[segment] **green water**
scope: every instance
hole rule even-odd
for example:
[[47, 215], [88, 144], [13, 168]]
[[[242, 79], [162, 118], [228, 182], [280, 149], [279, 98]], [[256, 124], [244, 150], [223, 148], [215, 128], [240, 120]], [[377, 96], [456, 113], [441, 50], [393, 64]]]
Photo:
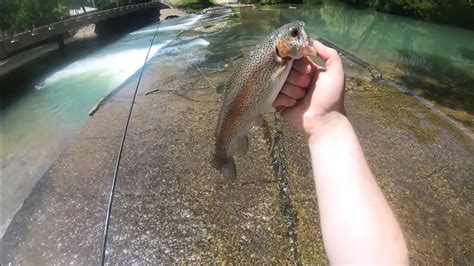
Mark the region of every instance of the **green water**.
[[235, 54], [235, 50], [247, 46], [251, 47], [257, 41], [277, 27], [290, 21], [301, 20], [306, 21], [306, 31], [314, 38], [321, 37], [352, 53], [380, 69], [385, 78], [404, 85], [432, 102], [469, 128], [474, 132], [474, 91], [472, 87], [474, 83], [474, 31], [434, 24], [403, 17], [373, 11], [356, 9], [350, 6], [334, 3], [325, 3], [321, 5], [291, 5], [297, 9], [289, 9], [287, 5], [262, 6], [256, 9], [248, 8], [235, 9], [238, 13], [237, 21], [239, 26], [213, 37], [209, 49], [220, 52], [221, 58]]
[[416, 89], [425, 97], [447, 107], [464, 110], [474, 113], [474, 94], [472, 90], [472, 86], [474, 79], [474, 32], [456, 28], [432, 24], [401, 17], [374, 12], [346, 8], [342, 5], [325, 5], [319, 9], [319, 18], [315, 18], [310, 9], [305, 9], [304, 13], [309, 25], [309, 31], [331, 40], [378, 67], [390, 77], [399, 80]]
[[277, 26], [295, 20], [302, 20], [306, 22], [307, 32], [314, 37], [322, 37], [349, 51], [377, 67], [383, 72], [385, 77], [403, 84], [429, 100], [448, 110], [460, 112], [461, 116], [454, 116], [474, 131], [474, 92], [473, 88], [474, 80], [474, 32], [468, 30], [418, 21], [413, 19], [372, 11], [355, 9], [347, 5], [326, 3], [322, 5], [293, 5], [297, 9], [289, 9], [286, 5], [266, 6], [257, 9], [243, 8], [239, 9], [241, 26], [236, 31], [237, 37], [255, 35], [257, 39]]

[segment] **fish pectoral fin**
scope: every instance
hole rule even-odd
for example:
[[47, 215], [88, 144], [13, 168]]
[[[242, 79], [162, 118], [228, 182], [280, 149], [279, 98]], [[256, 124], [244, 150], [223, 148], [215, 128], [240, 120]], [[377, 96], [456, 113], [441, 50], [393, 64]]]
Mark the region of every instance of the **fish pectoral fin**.
[[281, 79], [282, 75], [284, 72], [287, 66], [287, 64], [282, 64], [284, 65], [279, 66], [275, 72], [272, 76], [272, 80]]
[[221, 169], [220, 169], [225, 178], [229, 180], [236, 180], [237, 173], [236, 170], [236, 166], [234, 161], [233, 158], [231, 158], [224, 164], [223, 165]]
[[237, 173], [236, 170], [236, 166], [233, 158], [231, 157], [223, 163], [221, 168], [220, 169], [221, 172], [226, 179], [231, 180], [236, 180]]
[[226, 87], [226, 83], [219, 83], [216, 87], [216, 91], [218, 94], [222, 94], [225, 91]]
[[244, 155], [248, 152], [249, 148], [249, 141], [247, 136], [242, 136], [244, 137], [239, 138], [235, 144], [235, 148], [234, 150], [238, 153], [242, 155]]
[[263, 127], [264, 123], [264, 119], [262, 115], [259, 115], [254, 121], [253, 126], [259, 128]]
[[263, 114], [265, 115], [268, 114], [272, 114], [278, 111], [277, 110], [275, 107], [271, 106], [269, 106], [269, 107], [265, 109]]

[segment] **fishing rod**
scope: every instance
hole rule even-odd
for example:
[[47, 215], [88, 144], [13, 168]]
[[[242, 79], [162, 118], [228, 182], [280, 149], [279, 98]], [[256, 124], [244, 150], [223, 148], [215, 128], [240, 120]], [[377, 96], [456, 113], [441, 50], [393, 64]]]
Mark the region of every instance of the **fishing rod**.
[[109, 196], [109, 200], [106, 214], [104, 230], [103, 235], [102, 249], [101, 256], [101, 265], [105, 264], [106, 251], [107, 245], [108, 235], [108, 231], [110, 223], [110, 218], [113, 201], [117, 179], [125, 141], [127, 135], [129, 124], [131, 117], [137, 94], [144, 71], [147, 62], [160, 25], [160, 23], [158, 23], [153, 37], [150, 41], [150, 45], [148, 49], [146, 57], [141, 69], [138, 81], [133, 95], [132, 100], [123, 134], [116, 162], [111, 188]]
[[347, 50], [326, 39], [320, 37], [316, 39], [316, 40], [327, 46], [332, 48], [336, 50], [340, 53], [348, 58], [352, 61], [359, 65], [363, 68], [368, 71], [374, 80], [379, 80], [383, 79], [383, 76], [381, 71], [376, 67], [365, 61], [359, 57], [353, 54]]
[[[296, 243], [296, 227], [295, 223], [296, 219], [289, 195], [288, 173], [286, 168], [284, 151], [285, 147], [283, 140], [282, 122], [275, 112], [275, 123], [276, 133], [273, 139], [272, 152], [275, 157], [274, 165], [276, 169], [280, 191], [283, 197], [284, 203], [285, 214], [288, 220], [288, 233], [290, 240], [290, 245], [293, 259], [297, 262], [299, 261]], [[108, 237], [108, 231], [110, 224], [110, 218], [118, 174], [124, 146], [133, 109], [138, 90], [150, 52], [156, 37], [160, 24], [158, 24], [152, 39], [151, 40], [145, 60], [141, 68], [140, 75], [133, 96], [122, 138], [116, 162], [109, 198], [105, 221], [101, 255], [101, 265], [105, 265], [106, 253]], [[216, 88], [214, 85], [209, 79], [200, 68], [200, 67], [191, 60], [187, 59], [198, 71], [202, 75], [212, 88]], [[176, 46], [177, 49], [182, 52], [180, 48]]]
[[[156, 38], [160, 24], [159, 22], [154, 33], [153, 37], [150, 41], [150, 45], [147, 52], [143, 65], [142, 65], [138, 81], [133, 95], [131, 104], [128, 115], [121, 142], [116, 162], [109, 198], [105, 221], [103, 236], [101, 255], [101, 265], [105, 265], [107, 243], [108, 237], [108, 231], [110, 224], [110, 218], [113, 202], [116, 184], [122, 156], [123, 150], [124, 145], [128, 130], [129, 124], [131, 117], [137, 94], [144, 71], [147, 62], [150, 54], [151, 49]], [[193, 63], [194, 66], [197, 67], [202, 75], [205, 76], [203, 72]], [[176, 39], [183, 31], [173, 38]], [[208, 82], [212, 85], [209, 80], [205, 77]]]

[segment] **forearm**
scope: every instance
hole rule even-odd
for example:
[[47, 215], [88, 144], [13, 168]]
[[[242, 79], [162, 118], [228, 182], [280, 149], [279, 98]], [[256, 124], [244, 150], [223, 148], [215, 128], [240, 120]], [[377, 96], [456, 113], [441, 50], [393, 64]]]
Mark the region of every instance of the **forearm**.
[[350, 123], [345, 116], [340, 115], [339, 117], [321, 127], [318, 131], [309, 138], [313, 169], [317, 191], [323, 236], [327, 253], [332, 263], [372, 263], [376, 262], [391, 263], [407, 263], [407, 255], [406, 246], [403, 235], [397, 221], [383, 195], [367, 163], [359, 142]]

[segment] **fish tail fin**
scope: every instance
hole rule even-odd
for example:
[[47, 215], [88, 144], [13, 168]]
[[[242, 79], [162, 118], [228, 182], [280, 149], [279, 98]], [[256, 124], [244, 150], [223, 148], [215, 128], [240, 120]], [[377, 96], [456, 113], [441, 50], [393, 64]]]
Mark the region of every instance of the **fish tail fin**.
[[223, 158], [216, 155], [213, 159], [212, 162], [214, 167], [221, 172], [224, 176], [226, 178], [230, 180], [235, 180], [237, 175], [235, 163], [233, 157]]

